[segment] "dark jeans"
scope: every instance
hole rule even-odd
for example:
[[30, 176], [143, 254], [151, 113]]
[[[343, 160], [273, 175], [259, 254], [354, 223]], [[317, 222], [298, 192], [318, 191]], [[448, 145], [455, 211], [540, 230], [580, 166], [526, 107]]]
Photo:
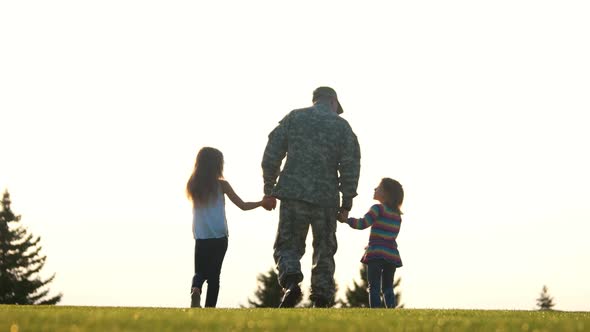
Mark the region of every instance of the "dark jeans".
[[368, 261], [367, 275], [369, 292], [369, 303], [371, 308], [379, 308], [383, 307], [381, 301], [381, 293], [382, 291], [386, 307], [391, 308], [395, 308], [396, 304], [393, 288], [394, 282], [394, 277], [396, 269], [395, 265], [382, 259], [377, 259]]
[[204, 283], [206, 280], [208, 285], [206, 298], [205, 307], [215, 307], [217, 302], [220, 285], [220, 274], [223, 261], [228, 245], [228, 240], [226, 236], [225, 238], [207, 239], [196, 239], [194, 259], [195, 259], [195, 274], [192, 281], [192, 287], [196, 287], [201, 290]]

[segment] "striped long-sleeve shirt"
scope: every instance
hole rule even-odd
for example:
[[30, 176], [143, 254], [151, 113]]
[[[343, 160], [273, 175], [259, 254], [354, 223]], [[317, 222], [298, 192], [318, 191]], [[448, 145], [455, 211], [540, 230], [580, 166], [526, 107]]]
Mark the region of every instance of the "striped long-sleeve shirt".
[[402, 261], [398, 250], [396, 241], [401, 225], [401, 218], [399, 214], [382, 204], [374, 204], [364, 217], [359, 219], [351, 218], [347, 218], [347, 224], [354, 229], [364, 229], [371, 227], [369, 242], [364, 255], [361, 260], [362, 263], [366, 263], [370, 260], [377, 259], [384, 259], [396, 265], [396, 267], [402, 267]]

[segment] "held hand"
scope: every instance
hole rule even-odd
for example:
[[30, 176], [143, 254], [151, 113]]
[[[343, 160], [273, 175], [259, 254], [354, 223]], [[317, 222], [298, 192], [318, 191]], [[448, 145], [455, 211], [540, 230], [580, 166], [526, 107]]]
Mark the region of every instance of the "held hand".
[[341, 208], [338, 213], [337, 218], [338, 221], [342, 223], [346, 222], [346, 221], [348, 218], [349, 211]]
[[262, 202], [262, 206], [265, 210], [270, 211], [276, 208], [276, 198], [274, 197], [265, 195], [263, 198]]

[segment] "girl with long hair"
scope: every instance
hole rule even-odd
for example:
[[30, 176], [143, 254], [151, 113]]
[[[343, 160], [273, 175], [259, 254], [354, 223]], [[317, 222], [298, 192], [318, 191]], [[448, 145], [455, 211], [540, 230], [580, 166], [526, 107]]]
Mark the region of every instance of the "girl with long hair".
[[244, 202], [234, 191], [229, 182], [224, 179], [223, 174], [224, 157], [221, 151], [210, 147], [203, 147], [198, 153], [193, 171], [187, 183], [186, 189], [187, 195], [193, 204], [193, 235], [195, 239], [195, 250], [194, 257], [195, 271], [192, 282], [191, 295], [191, 307], [201, 307], [200, 302], [201, 291], [205, 280], [208, 285], [205, 307], [215, 307], [217, 302], [219, 290], [221, 268], [228, 244], [228, 230], [225, 209], [225, 194], [237, 206], [242, 210], [250, 210], [264, 205], [263, 201], [251, 202]]

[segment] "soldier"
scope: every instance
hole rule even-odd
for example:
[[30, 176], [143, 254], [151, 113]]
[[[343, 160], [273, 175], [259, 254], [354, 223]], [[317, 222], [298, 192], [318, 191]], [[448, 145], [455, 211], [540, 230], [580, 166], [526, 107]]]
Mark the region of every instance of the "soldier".
[[[292, 111], [283, 118], [275, 129], [270, 133], [262, 162], [265, 200], [275, 196], [281, 201], [278, 230], [274, 246], [274, 257], [278, 272], [279, 283], [285, 292], [280, 307], [294, 307], [302, 295], [299, 284], [303, 279], [300, 262], [305, 250], [308, 230], [311, 224], [313, 239], [313, 248], [311, 286], [311, 299], [315, 307], [329, 307], [333, 305], [335, 289], [334, 275], [335, 269], [334, 255], [337, 249], [336, 228], [338, 214], [347, 217], [356, 193], [360, 169], [360, 150], [357, 138], [347, 121], [339, 116], [343, 111], [335, 91], [328, 87], [319, 87], [313, 93], [313, 106]], [[281, 171], [281, 162], [287, 156], [286, 161]], [[339, 191], [343, 194], [341, 205]]]

